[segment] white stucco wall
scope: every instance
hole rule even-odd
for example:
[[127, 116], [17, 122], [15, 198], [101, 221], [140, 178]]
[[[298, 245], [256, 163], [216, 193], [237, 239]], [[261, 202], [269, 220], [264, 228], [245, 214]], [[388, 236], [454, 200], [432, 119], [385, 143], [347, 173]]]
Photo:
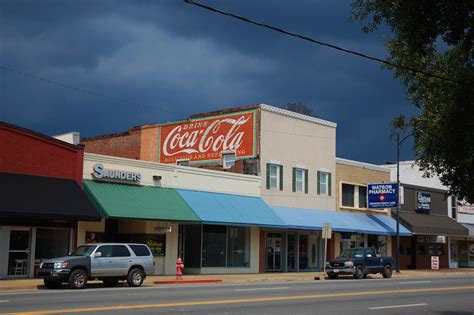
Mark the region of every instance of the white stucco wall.
[[[223, 172], [197, 168], [136, 160], [109, 156], [86, 153], [84, 157], [83, 179], [94, 179], [92, 175], [95, 163], [102, 163], [105, 169], [117, 170], [135, 172], [141, 173], [142, 179], [136, 184], [151, 186], [186, 189], [254, 196], [260, 196], [261, 180], [259, 176]], [[160, 181], [153, 180], [153, 176], [162, 176]]]
[[[268, 110], [262, 105], [260, 129], [260, 167], [262, 178], [262, 196], [269, 204], [291, 207], [297, 207], [314, 209], [335, 210], [336, 204], [336, 173], [336, 124], [306, 116], [293, 113], [279, 109], [276, 111]], [[267, 189], [265, 181], [266, 177], [266, 163], [271, 163], [283, 165], [283, 191], [276, 189]], [[292, 167], [308, 169], [308, 194], [301, 192], [292, 192]], [[328, 172], [332, 174], [331, 196], [317, 195], [317, 171]]]
[[[399, 174], [400, 176], [400, 181], [402, 184], [407, 184], [444, 190], [448, 190], [449, 189], [440, 182], [439, 177], [435, 176], [428, 178], [423, 176], [423, 172], [419, 168], [418, 166], [414, 164], [414, 161], [401, 161], [400, 164]], [[461, 223], [469, 223], [474, 224], [474, 214], [460, 213], [458, 211], [456, 220]], [[382, 165], [380, 166], [390, 170], [390, 177], [391, 181], [396, 182], [397, 178], [396, 179], [397, 169], [396, 164], [391, 164], [389, 165]], [[448, 214], [451, 218], [453, 216], [452, 211], [452, 200], [449, 196], [448, 201]]]

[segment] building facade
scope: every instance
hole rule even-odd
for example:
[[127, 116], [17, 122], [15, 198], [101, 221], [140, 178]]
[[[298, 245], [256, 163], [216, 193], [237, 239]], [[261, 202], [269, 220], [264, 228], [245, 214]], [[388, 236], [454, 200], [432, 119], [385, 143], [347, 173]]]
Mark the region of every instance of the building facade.
[[84, 147], [70, 144], [11, 124], [0, 122], [0, 250], [3, 254], [0, 258], [0, 278], [10, 278], [33, 277], [42, 259], [46, 259], [66, 255], [76, 244], [77, 220], [100, 220], [100, 215], [82, 192], [82, 174]]
[[[448, 195], [448, 191], [436, 177], [426, 178], [413, 161], [402, 161], [400, 165], [401, 198], [400, 215], [401, 222], [414, 234], [411, 238], [401, 238], [400, 257], [401, 267], [413, 268], [431, 268], [431, 256], [439, 256], [440, 268], [459, 268], [459, 249], [458, 242], [469, 239], [469, 230], [452, 218], [457, 209], [455, 199]], [[391, 180], [396, 182], [396, 165], [383, 165], [391, 171]]]
[[[338, 211], [342, 211], [375, 215], [391, 216], [391, 209], [368, 209], [367, 200], [367, 185], [373, 183], [390, 183], [390, 171], [377, 165], [340, 158], [336, 158], [336, 207]], [[384, 235], [357, 233], [336, 233], [334, 242], [335, 248], [335, 252], [338, 253], [345, 249], [357, 247], [375, 247], [378, 254], [384, 256], [392, 254], [392, 237], [389, 235]]]
[[[252, 106], [242, 107], [194, 115], [185, 120], [160, 124], [135, 127], [124, 133], [82, 139], [87, 152], [110, 155], [174, 165], [183, 165], [227, 172], [259, 176], [264, 180], [259, 192], [263, 199], [271, 205], [312, 209], [335, 210], [335, 158], [336, 124], [331, 122], [263, 104]], [[319, 270], [323, 267], [322, 240], [318, 232], [306, 230], [290, 231], [283, 229], [268, 228], [260, 230], [260, 272], [273, 271]]]
[[84, 161], [84, 188], [87, 194], [104, 218], [101, 222], [78, 222], [78, 244], [106, 241], [137, 242], [148, 244], [155, 257], [156, 274], [174, 274], [176, 260], [179, 256], [184, 260], [186, 273], [200, 274], [239, 273], [259, 273], [260, 231], [263, 227], [281, 228], [285, 226], [272, 210], [260, 197], [261, 179], [255, 176], [221, 172], [210, 170], [100, 155], [86, 153]]

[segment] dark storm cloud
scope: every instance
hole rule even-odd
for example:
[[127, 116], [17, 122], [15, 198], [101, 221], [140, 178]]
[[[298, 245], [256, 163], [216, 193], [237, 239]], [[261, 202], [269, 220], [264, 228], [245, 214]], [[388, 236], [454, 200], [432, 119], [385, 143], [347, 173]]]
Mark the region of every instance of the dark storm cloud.
[[[379, 163], [392, 158], [394, 149], [388, 138], [390, 120], [395, 114], [413, 112], [398, 82], [391, 78], [391, 73], [368, 61], [207, 12], [179, 1], [4, 1], [0, 3], [0, 17], [2, 21], [0, 55], [2, 65], [124, 100], [120, 101], [85, 94], [5, 71], [0, 72], [1, 119], [48, 134], [77, 130], [84, 136], [121, 131], [136, 125], [182, 118], [192, 113], [261, 102], [278, 106], [294, 101], [300, 101], [313, 107], [318, 116], [338, 123], [338, 156]], [[351, 1], [204, 1], [211, 5], [326, 41], [379, 56], [387, 56], [382, 41], [383, 31], [368, 36], [359, 31], [362, 25], [348, 22]]]

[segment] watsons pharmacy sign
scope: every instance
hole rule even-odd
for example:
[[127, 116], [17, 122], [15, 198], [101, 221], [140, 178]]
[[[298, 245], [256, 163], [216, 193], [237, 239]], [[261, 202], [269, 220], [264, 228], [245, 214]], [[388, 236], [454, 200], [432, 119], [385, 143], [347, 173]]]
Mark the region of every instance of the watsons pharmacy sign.
[[99, 179], [111, 179], [127, 181], [132, 182], [136, 182], [140, 181], [142, 177], [141, 173], [135, 172], [116, 170], [105, 169], [103, 165], [100, 163], [96, 163], [93, 168], [93, 172], [92, 174], [94, 178]]
[[398, 185], [395, 183], [383, 183], [381, 184], [368, 184], [368, 208], [371, 209], [398, 208]]

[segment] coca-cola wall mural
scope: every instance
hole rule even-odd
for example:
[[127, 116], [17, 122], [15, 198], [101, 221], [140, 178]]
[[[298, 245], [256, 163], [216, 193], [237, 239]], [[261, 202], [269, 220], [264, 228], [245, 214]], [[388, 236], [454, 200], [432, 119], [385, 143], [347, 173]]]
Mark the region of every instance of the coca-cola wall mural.
[[256, 157], [256, 111], [252, 110], [215, 116], [194, 119], [183, 122], [174, 123], [161, 126], [160, 138], [159, 163], [176, 163], [177, 160], [184, 160], [189, 159], [190, 163], [197, 162], [201, 163], [205, 162], [220, 161], [222, 158], [222, 153], [231, 152], [235, 152], [237, 159]]

